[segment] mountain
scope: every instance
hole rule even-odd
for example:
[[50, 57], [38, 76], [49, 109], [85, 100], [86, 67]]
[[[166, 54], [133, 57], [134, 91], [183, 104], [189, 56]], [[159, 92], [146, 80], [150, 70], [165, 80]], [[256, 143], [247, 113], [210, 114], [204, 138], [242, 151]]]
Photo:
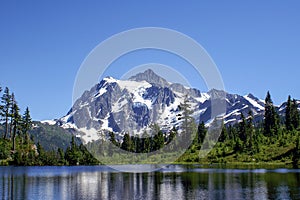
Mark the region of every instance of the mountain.
[[[118, 80], [111, 77], [106, 77], [88, 91], [85, 91], [65, 116], [55, 121], [46, 121], [42, 123], [53, 123], [67, 130], [71, 130], [86, 143], [96, 140], [104, 136], [109, 130], [119, 134], [120, 138], [126, 132], [133, 134], [141, 134], [145, 131], [151, 131], [151, 125], [155, 123], [159, 125], [163, 131], [167, 131], [174, 127], [178, 127], [182, 121], [181, 116], [182, 114], [181, 105], [186, 97], [193, 112], [193, 116], [197, 122], [202, 121], [209, 125], [215, 116], [214, 109], [216, 106], [221, 105], [225, 108], [223, 117], [225, 125], [234, 124], [240, 120], [240, 114], [243, 113], [246, 117], [251, 110], [256, 121], [263, 119], [264, 109], [264, 102], [251, 94], [243, 96], [237, 95], [214, 89], [206, 93], [201, 92], [197, 89], [184, 86], [178, 83], [171, 83], [159, 76], [150, 69], [131, 77], [127, 80]], [[279, 111], [284, 110], [284, 107], [279, 107]]]

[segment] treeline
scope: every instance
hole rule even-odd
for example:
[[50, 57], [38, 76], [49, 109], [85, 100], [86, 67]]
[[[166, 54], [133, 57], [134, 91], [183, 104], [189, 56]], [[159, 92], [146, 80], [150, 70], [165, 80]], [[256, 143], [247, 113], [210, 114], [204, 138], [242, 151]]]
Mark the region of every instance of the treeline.
[[[223, 123], [222, 131], [217, 143], [212, 150], [204, 160], [217, 163], [236, 162], [279, 162], [287, 164], [291, 164], [295, 167], [297, 167], [299, 163], [300, 153], [300, 145], [299, 141], [300, 133], [300, 116], [297, 103], [295, 99], [291, 100], [290, 95], [287, 101], [285, 115], [281, 117], [278, 114], [272, 100], [269, 92], [268, 91], [265, 101], [265, 112], [263, 121], [257, 122], [252, 121], [254, 118], [251, 109], [245, 117], [243, 113], [240, 113], [241, 117], [238, 123], [232, 126], [225, 126]], [[193, 152], [200, 149], [202, 145], [208, 145], [200, 142], [192, 144], [186, 154], [182, 156], [181, 161], [199, 161], [199, 158], [193, 156]], [[207, 135], [207, 129], [202, 127], [202, 133], [198, 133], [198, 135]]]
[[130, 135], [129, 133], [125, 133], [121, 141], [116, 140], [115, 134], [112, 132], [109, 133], [110, 142], [114, 145], [126, 151], [137, 153], [147, 153], [154, 152], [160, 150], [164, 147], [166, 147], [165, 151], [170, 152], [176, 150], [185, 150], [188, 146], [192, 141], [196, 134], [199, 140], [203, 140], [205, 135], [201, 131], [203, 126], [204, 128], [204, 123], [200, 124], [197, 132], [197, 127], [194, 118], [190, 116], [192, 114], [188, 100], [187, 95], [183, 103], [179, 107], [182, 112], [181, 116], [182, 122], [180, 133], [174, 126], [169, 132], [163, 132], [157, 124], [153, 124], [151, 127], [151, 133], [144, 132], [141, 136], [137, 135]]
[[[97, 164], [99, 163], [87, 150], [82, 144], [77, 144], [74, 137], [73, 137], [69, 147], [65, 150], [58, 148], [57, 150], [47, 151], [38, 143], [37, 146], [34, 142], [34, 138], [30, 136], [29, 132], [32, 128], [33, 125], [28, 106], [23, 115], [20, 114], [20, 110], [15, 97], [14, 93], [10, 93], [10, 89], [6, 87], [1, 98], [0, 109], [0, 118], [2, 122], [1, 127], [0, 149], [0, 165], [71, 165], [86, 165]], [[2, 92], [2, 88], [0, 86], [0, 93]]]
[[[180, 131], [174, 128], [168, 132], [162, 132], [157, 125], [153, 125], [151, 135], [146, 132], [141, 136], [132, 136], [128, 133], [125, 134], [122, 140], [116, 140], [114, 133], [109, 133], [109, 137], [112, 144], [124, 150], [137, 153], [147, 153], [156, 151], [168, 145], [166, 149], [176, 151], [181, 144], [187, 141], [191, 141], [188, 150], [176, 161], [181, 162], [214, 162], [218, 163], [235, 162], [281, 162], [297, 166], [299, 162], [300, 152], [300, 146], [299, 142], [300, 132], [300, 116], [296, 100], [289, 96], [286, 105], [285, 115], [280, 117], [274, 105], [269, 92], [268, 91], [265, 101], [265, 112], [263, 121], [255, 122], [253, 114], [251, 110], [246, 114], [240, 113], [240, 121], [236, 124], [227, 126], [222, 122], [222, 131], [218, 139], [217, 143], [214, 143], [212, 138], [215, 138], [214, 131], [208, 131], [203, 121], [197, 126], [191, 115], [190, 107], [186, 98], [184, 103], [180, 105], [182, 112], [181, 118], [183, 122], [180, 128]], [[202, 160], [199, 156], [200, 149], [208, 149], [214, 147], [210, 153]], [[179, 142], [169, 145], [174, 139], [180, 137]]]

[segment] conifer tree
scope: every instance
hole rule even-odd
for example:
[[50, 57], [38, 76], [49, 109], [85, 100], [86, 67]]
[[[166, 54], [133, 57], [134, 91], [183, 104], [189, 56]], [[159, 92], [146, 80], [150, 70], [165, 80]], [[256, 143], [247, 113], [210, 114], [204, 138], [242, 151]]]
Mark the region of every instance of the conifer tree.
[[158, 150], [162, 148], [164, 145], [164, 137], [162, 131], [160, 130], [154, 137], [154, 141], [155, 147], [154, 145], [154, 150]]
[[1, 102], [3, 105], [1, 111], [1, 116], [4, 121], [5, 126], [4, 139], [8, 138], [9, 136], [9, 121], [11, 105], [11, 97], [8, 86], [6, 87], [4, 91], [3, 96], [1, 98]]
[[141, 144], [141, 152], [144, 153], [149, 153], [151, 150], [151, 137], [148, 135], [147, 131], [144, 131], [143, 135], [142, 133]]
[[188, 96], [186, 95], [184, 99], [184, 102], [180, 104], [180, 107], [182, 111], [182, 120], [183, 118], [182, 127], [182, 142], [185, 147], [191, 140], [194, 135], [197, 131], [197, 129], [194, 118], [190, 115], [193, 113], [190, 109], [190, 105], [188, 101]]
[[292, 120], [292, 104], [291, 97], [289, 94], [287, 103], [286, 107], [285, 116], [285, 125], [287, 130], [290, 131], [293, 129]]
[[251, 110], [248, 112], [247, 125], [247, 131], [248, 143], [247, 141], [248, 145], [248, 149], [251, 150], [253, 145], [253, 136], [254, 132], [253, 117], [253, 112]]
[[28, 133], [32, 126], [32, 120], [30, 114], [28, 106], [25, 111], [23, 116], [22, 117], [22, 133], [24, 137], [26, 142], [28, 143], [29, 137]]
[[246, 120], [243, 113], [241, 113], [241, 120], [239, 124], [239, 137], [241, 140], [242, 141], [245, 143], [247, 140], [247, 132], [246, 134], [247, 130], [247, 125]]
[[[1, 117], [1, 113], [3, 112], [3, 107], [0, 103], [0, 115]], [[0, 94], [2, 91], [2, 89], [0, 85]]]
[[291, 123], [293, 128], [297, 129], [299, 127], [300, 119], [299, 114], [298, 107], [297, 103], [295, 99], [293, 99], [291, 107]]
[[197, 136], [198, 144], [202, 144], [207, 133], [207, 130], [203, 121], [198, 125], [198, 129], [197, 133], [198, 137]]
[[20, 116], [19, 112], [19, 108], [16, 102], [16, 101], [13, 102], [12, 111], [12, 135], [13, 147], [13, 151], [15, 151], [15, 145], [16, 147], [15, 140], [17, 135], [20, 129], [21, 116]]
[[132, 151], [132, 142], [130, 137], [128, 133], [126, 133], [123, 138], [123, 142], [122, 143], [121, 148], [126, 151]]
[[9, 125], [9, 133], [11, 137], [12, 134], [13, 122], [13, 118], [14, 114], [13, 111], [13, 107], [15, 103], [16, 102], [14, 93], [11, 94], [11, 99], [9, 116], [10, 120]]
[[275, 110], [269, 91], [268, 92], [265, 101], [265, 106], [264, 123], [264, 134], [267, 136], [272, 136], [277, 135], [279, 127], [279, 118], [277, 113]]

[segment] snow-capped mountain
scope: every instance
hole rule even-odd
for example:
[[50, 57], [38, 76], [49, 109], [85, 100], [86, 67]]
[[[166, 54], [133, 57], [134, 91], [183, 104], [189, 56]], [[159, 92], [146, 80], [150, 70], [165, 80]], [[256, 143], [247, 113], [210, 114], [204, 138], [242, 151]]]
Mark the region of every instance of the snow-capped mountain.
[[212, 90], [206, 93], [201, 93], [198, 89], [190, 88], [177, 83], [170, 83], [150, 70], [144, 72], [136, 75], [127, 80], [118, 80], [111, 77], [107, 77], [88, 91], [85, 91], [81, 97], [76, 101], [67, 115], [54, 122], [65, 129], [74, 129], [79, 132], [84, 142], [87, 142], [99, 139], [104, 132], [111, 131], [118, 133], [121, 135], [127, 132], [134, 134], [140, 134], [149, 129], [152, 124], [156, 123], [165, 131], [170, 130], [173, 126], [178, 127], [182, 121], [181, 117], [182, 111], [180, 106], [186, 97], [187, 98], [193, 112], [193, 116], [198, 122], [203, 121], [208, 124], [212, 121], [213, 109], [212, 105], [221, 104], [227, 109], [223, 116], [225, 124], [235, 124], [240, 118], [241, 113], [247, 116], [250, 109], [256, 119], [262, 119], [264, 111], [264, 102], [250, 94], [243, 96], [235, 94], [229, 94], [223, 91], [216, 90]]

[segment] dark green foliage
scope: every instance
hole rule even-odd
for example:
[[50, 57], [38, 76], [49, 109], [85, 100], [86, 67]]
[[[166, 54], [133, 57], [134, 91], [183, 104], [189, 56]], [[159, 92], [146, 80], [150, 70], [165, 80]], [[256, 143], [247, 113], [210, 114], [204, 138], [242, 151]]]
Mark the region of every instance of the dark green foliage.
[[30, 129], [31, 131], [32, 125], [32, 120], [30, 114], [29, 108], [27, 107], [23, 116], [22, 117], [21, 126], [21, 130], [23, 134], [27, 141], [29, 138], [29, 134], [28, 136]]
[[300, 119], [299, 113], [296, 100], [294, 98], [291, 105], [291, 123], [293, 128], [296, 129], [299, 127]]
[[126, 133], [123, 138], [123, 142], [122, 143], [121, 148], [126, 151], [133, 151], [133, 145], [130, 137], [128, 133]]
[[292, 163], [294, 167], [294, 168], [298, 168], [298, 165], [300, 157], [300, 138], [299, 138], [300, 136], [299, 131], [297, 135], [296, 137], [297, 137], [295, 142], [296, 144], [294, 150], [293, 149]]
[[[8, 88], [2, 98], [0, 106], [1, 110], [1, 118], [4, 124], [0, 125], [0, 133], [3, 137], [0, 140], [0, 165], [5, 165], [9, 164], [18, 165], [90, 165], [100, 163], [93, 156], [100, 152], [106, 156], [117, 157], [113, 149], [121, 147], [124, 150], [137, 153], [149, 153], [166, 148], [163, 156], [167, 157], [180, 149], [181, 142], [191, 141], [192, 142], [185, 153], [178, 161], [191, 162], [271, 162], [280, 162], [299, 167], [300, 145], [299, 141], [300, 133], [299, 127], [300, 119], [296, 100], [292, 101], [290, 96], [288, 99], [284, 126], [279, 123], [279, 118], [272, 101], [269, 91], [266, 98], [265, 117], [263, 121], [254, 125], [253, 118], [253, 114], [250, 110], [248, 115], [241, 114], [241, 119], [238, 124], [231, 126], [225, 126], [222, 121], [217, 119], [212, 122], [212, 127], [221, 127], [222, 131], [217, 143], [213, 144], [211, 139], [218, 136], [218, 132], [213, 130], [207, 130], [203, 121], [196, 128], [195, 121], [190, 117], [191, 113], [186, 96], [184, 103], [180, 105], [182, 113], [182, 125], [178, 134], [178, 130], [174, 127], [168, 132], [161, 131], [159, 126], [155, 124], [152, 127], [151, 135], [146, 132], [141, 136], [132, 136], [128, 133], [124, 135], [122, 143], [121, 144], [114, 133], [109, 133], [109, 142], [107, 146], [103, 139], [88, 145], [90, 151], [96, 153], [92, 155], [78, 138], [58, 126], [53, 126], [36, 122], [33, 129], [29, 110], [28, 107], [21, 118], [19, 112], [19, 108], [13, 94], [9, 94]], [[199, 152], [202, 148], [205, 150], [213, 146], [215, 146], [205, 158], [199, 158]], [[9, 103], [8, 112], [5, 108], [7, 103], [5, 96], [9, 96]]]
[[277, 113], [275, 110], [271, 96], [269, 92], [268, 91], [265, 101], [265, 107], [264, 132], [265, 136], [275, 136], [278, 134], [279, 126], [279, 118]]
[[207, 133], [207, 130], [203, 121], [198, 125], [197, 138], [197, 140], [198, 144], [202, 144]]
[[286, 108], [285, 117], [285, 125], [287, 130], [289, 131], [293, 130], [292, 119], [292, 106], [291, 97], [289, 94]]
[[1, 104], [2, 102], [1, 109], [1, 119], [4, 121], [5, 125], [5, 134], [4, 132], [3, 137], [5, 140], [8, 136], [9, 132], [9, 121], [11, 105], [11, 100], [12, 96], [10, 95], [9, 88], [6, 87], [4, 91], [3, 96], [1, 98]]
[[239, 124], [239, 138], [244, 144], [247, 140], [247, 123], [245, 118], [242, 112], [241, 114], [241, 122]]
[[51, 150], [60, 148], [64, 150], [68, 147], [72, 138], [72, 134], [66, 130], [58, 126], [45, 124], [38, 122], [34, 122], [34, 128], [29, 131], [30, 136], [34, 138], [34, 141], [36, 144], [39, 143], [44, 147], [46, 151], [51, 151]]
[[[27, 107], [22, 118], [19, 112], [19, 108], [13, 93], [9, 96], [9, 91], [7, 87], [1, 102], [4, 106], [1, 105], [1, 115], [4, 122], [4, 126], [0, 125], [0, 135], [4, 136], [0, 140], [0, 165], [9, 165], [7, 164], [28, 166], [35, 165], [75, 165], [79, 164], [83, 165], [98, 164], [98, 162], [87, 150], [82, 144], [78, 145], [73, 137], [68, 133], [68, 134], [61, 128], [54, 126], [45, 125], [37, 122], [35, 124], [36, 128], [32, 131], [32, 126], [33, 124], [31, 120], [29, 109]], [[51, 147], [49, 144], [55, 144], [52, 149], [45, 150], [42, 146]], [[71, 145], [64, 153], [63, 149], [67, 147], [70, 140], [71, 140]], [[36, 146], [33, 140], [34, 135], [37, 140], [37, 144]], [[56, 144], [62, 147], [62, 148], [57, 148]], [[53, 130], [47, 131], [52, 128]], [[9, 106], [5, 106], [9, 104]]]

